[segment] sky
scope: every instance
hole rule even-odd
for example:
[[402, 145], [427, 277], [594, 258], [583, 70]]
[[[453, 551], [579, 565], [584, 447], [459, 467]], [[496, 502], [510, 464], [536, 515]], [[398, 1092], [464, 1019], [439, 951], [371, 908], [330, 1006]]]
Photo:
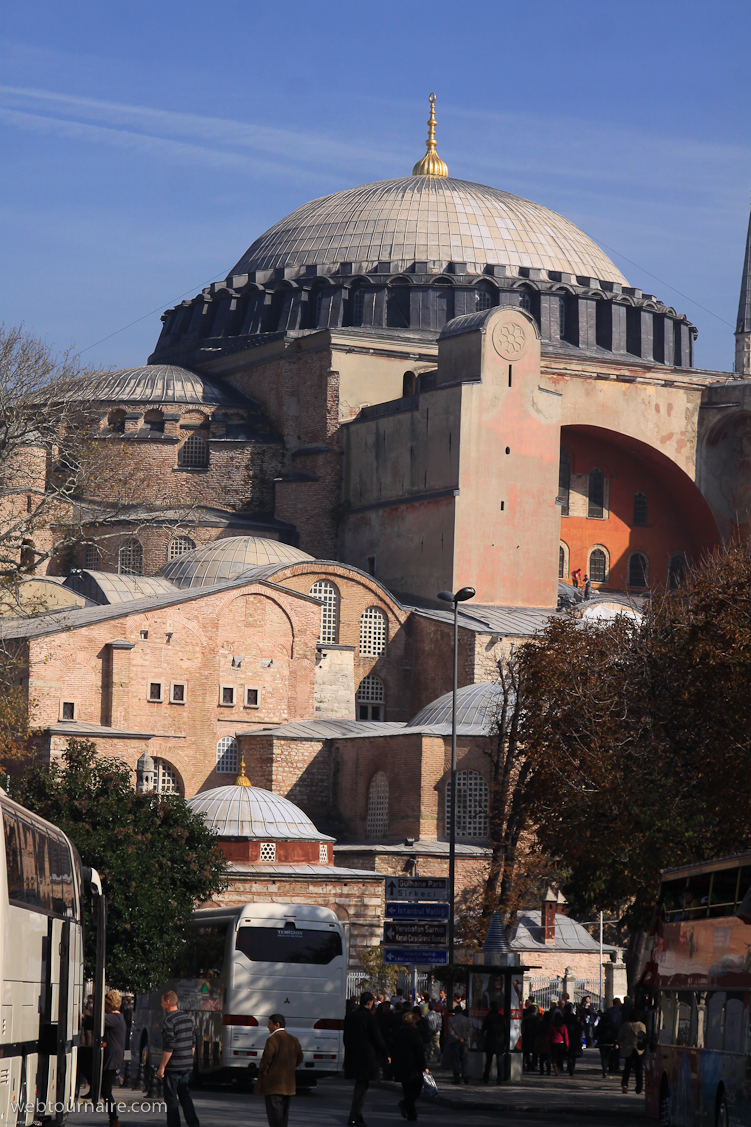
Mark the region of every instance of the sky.
[[696, 366], [730, 371], [751, 186], [751, 7], [746, 0], [596, 2], [409, 0], [381, 0], [375, 5], [287, 0], [278, 3], [115, 0], [71, 3], [3, 0], [0, 4], [0, 322], [25, 325], [58, 352], [75, 349], [88, 367], [128, 367], [145, 363], [160, 333], [160, 312], [226, 274], [258, 235], [304, 202], [354, 185], [408, 174], [424, 152], [428, 93], [437, 93], [438, 151], [454, 177], [502, 188], [562, 213], [597, 241], [631, 282], [688, 315], [699, 329]]

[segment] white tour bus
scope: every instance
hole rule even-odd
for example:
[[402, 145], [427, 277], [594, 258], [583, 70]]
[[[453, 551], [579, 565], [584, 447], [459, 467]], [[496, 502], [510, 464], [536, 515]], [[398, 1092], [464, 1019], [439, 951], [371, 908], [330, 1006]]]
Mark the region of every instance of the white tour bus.
[[[84, 986], [82, 899], [84, 882], [101, 894], [99, 879], [94, 870], [84, 870], [75, 847], [59, 829], [14, 802], [0, 788], [0, 814], [3, 824], [4, 850], [0, 876], [0, 972], [2, 976], [2, 1011], [0, 1019], [0, 1126], [17, 1127], [38, 1122], [63, 1124], [75, 1096], [77, 1054]], [[95, 1027], [100, 1030], [93, 1067], [101, 1072], [102, 990], [98, 988]], [[99, 948], [97, 983], [103, 979], [103, 944]], [[104, 897], [97, 895], [95, 907], [104, 909]], [[98, 1092], [98, 1078], [91, 1086]]]
[[271, 1013], [284, 1013], [287, 1031], [299, 1039], [305, 1058], [297, 1073], [298, 1085], [313, 1086], [319, 1078], [337, 1073], [342, 1065], [342, 1034], [346, 997], [346, 955], [344, 929], [333, 911], [318, 906], [256, 903], [232, 908], [196, 911], [188, 928], [186, 945], [173, 977], [157, 992], [137, 997], [132, 1044], [139, 1047], [142, 1061], [155, 1068], [161, 1058], [162, 993], [172, 988], [178, 995], [180, 1008], [191, 1014], [196, 1027], [197, 1047], [194, 1065], [195, 1080], [207, 1075], [253, 1082], [268, 1033], [267, 1023]]

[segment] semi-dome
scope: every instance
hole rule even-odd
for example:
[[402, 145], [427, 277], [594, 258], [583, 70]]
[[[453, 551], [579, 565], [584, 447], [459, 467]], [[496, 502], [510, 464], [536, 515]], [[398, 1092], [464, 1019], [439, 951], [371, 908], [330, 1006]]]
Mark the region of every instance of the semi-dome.
[[72, 398], [83, 399], [88, 402], [199, 405], [222, 407], [248, 407], [248, 400], [229, 385], [217, 385], [197, 374], [182, 367], [164, 364], [153, 364], [82, 377], [71, 382], [66, 388], [66, 394]]
[[275, 841], [286, 840], [310, 841], [324, 843], [336, 840], [319, 832], [314, 824], [302, 810], [283, 796], [254, 786], [233, 784], [212, 789], [195, 795], [188, 803], [192, 810], [202, 816], [207, 826], [221, 837]]
[[623, 275], [593, 240], [564, 217], [539, 204], [498, 189], [446, 177], [415, 175], [361, 185], [309, 202], [276, 223], [252, 244], [229, 274], [239, 275], [294, 266], [303, 267], [349, 263], [353, 272], [377, 271], [380, 263], [389, 262], [388, 273], [409, 270], [416, 260], [431, 262], [444, 270], [453, 261], [475, 266], [480, 274], [486, 265], [539, 269], [629, 285]]
[[[489, 730], [502, 699], [502, 688], [498, 682], [483, 682], [459, 688], [457, 694], [457, 727]], [[407, 727], [443, 727], [452, 723], [453, 694], [448, 692], [424, 707], [408, 722]]]
[[249, 536], [224, 538], [182, 554], [162, 568], [160, 574], [179, 588], [205, 587], [236, 578], [253, 568], [269, 564], [282, 565], [314, 559], [310, 555], [290, 545], [266, 538]]

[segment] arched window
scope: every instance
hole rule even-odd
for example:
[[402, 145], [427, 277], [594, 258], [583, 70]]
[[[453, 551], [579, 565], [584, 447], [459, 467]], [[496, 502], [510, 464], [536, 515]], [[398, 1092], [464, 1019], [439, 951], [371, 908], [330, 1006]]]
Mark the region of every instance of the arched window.
[[321, 323], [321, 316], [324, 296], [325, 292], [323, 288], [319, 288], [315, 294], [313, 312], [314, 316], [312, 321], [311, 328], [317, 328]]
[[602, 472], [599, 468], [594, 468], [589, 472], [588, 489], [588, 518], [602, 519], [604, 514], [604, 476]]
[[358, 720], [382, 721], [384, 716], [384, 687], [381, 679], [373, 675], [367, 675], [360, 683], [357, 693], [357, 714]]
[[27, 571], [33, 571], [35, 566], [36, 556], [34, 543], [31, 539], [23, 538], [20, 556], [20, 563], [22, 568]]
[[112, 433], [121, 434], [125, 432], [125, 411], [122, 409], [116, 409], [109, 412], [108, 416], [107, 423]]
[[[454, 315], [454, 291], [451, 283], [445, 280], [440, 279], [436, 282], [435, 301], [435, 330], [440, 331], [449, 320], [453, 319]], [[409, 290], [406, 293], [407, 302], [409, 302]]]
[[638, 492], [634, 494], [633, 521], [634, 526], [640, 526], [642, 527], [647, 525], [647, 496], [642, 492]]
[[558, 495], [557, 499], [561, 507], [561, 514], [565, 516], [569, 516], [570, 476], [570, 456], [566, 450], [561, 449], [560, 453], [559, 468], [559, 480]]
[[178, 775], [172, 766], [166, 761], [160, 758], [154, 758], [155, 770], [156, 792], [160, 794], [175, 794], [179, 795], [181, 792]]
[[641, 552], [635, 552], [629, 557], [628, 568], [628, 585], [631, 587], [646, 587], [648, 579], [648, 561], [646, 555]]
[[320, 644], [336, 644], [338, 629], [338, 593], [336, 587], [330, 582], [326, 580], [318, 580], [310, 587], [309, 595], [322, 602], [320, 631], [318, 640]]
[[137, 539], [133, 538], [121, 546], [118, 553], [118, 573], [124, 575], [143, 576], [143, 546]]
[[410, 328], [410, 290], [405, 286], [393, 286], [388, 289], [387, 294], [386, 325], [391, 328]]
[[668, 589], [675, 590], [685, 582], [688, 569], [688, 563], [684, 552], [680, 551], [672, 554], [669, 562], [668, 575]]
[[[481, 774], [475, 771], [470, 770], [457, 772], [456, 833], [456, 838], [486, 838], [488, 833], [488, 811], [489, 791], [487, 783]], [[450, 833], [451, 811], [451, 785], [449, 780], [446, 785], [446, 835]]]
[[492, 301], [491, 294], [485, 288], [479, 288], [475, 290], [475, 311], [478, 312], [488, 310], [492, 305]]
[[361, 286], [351, 291], [350, 297], [350, 304], [351, 324], [355, 327], [359, 327], [363, 325], [364, 311], [364, 299], [365, 293], [364, 288]]
[[417, 378], [415, 372], [411, 371], [406, 371], [403, 376], [403, 385], [402, 396], [404, 397], [414, 395], [417, 389]]
[[216, 749], [216, 769], [217, 773], [237, 774], [239, 762], [239, 746], [235, 738], [231, 736], [225, 736], [218, 741]]
[[200, 434], [192, 433], [181, 447], [179, 457], [179, 464], [184, 467], [205, 468], [209, 466], [209, 449], [207, 441]]
[[373, 777], [370, 784], [368, 794], [367, 819], [367, 836], [371, 839], [383, 838], [388, 832], [389, 812], [389, 788], [387, 775], [380, 770]]
[[164, 421], [163, 412], [157, 409], [153, 409], [146, 412], [144, 416], [144, 425], [153, 433], [164, 433]]
[[589, 556], [587, 573], [592, 583], [603, 583], [607, 581], [609, 571], [608, 560], [608, 555], [605, 549], [599, 546], [591, 549]]
[[379, 609], [375, 607], [369, 607], [363, 613], [360, 619], [360, 655], [364, 657], [377, 657], [385, 652], [387, 643], [387, 622], [386, 615]]
[[167, 556], [168, 562], [173, 560], [185, 553], [194, 550], [196, 546], [192, 539], [186, 536], [175, 536], [169, 543]]
[[521, 290], [519, 293], [519, 307], [529, 313], [531, 306], [531, 301], [529, 293], [525, 290]]
[[568, 579], [570, 569], [569, 564], [569, 550], [568, 545], [563, 541], [559, 541], [559, 567], [558, 578], [564, 580]]

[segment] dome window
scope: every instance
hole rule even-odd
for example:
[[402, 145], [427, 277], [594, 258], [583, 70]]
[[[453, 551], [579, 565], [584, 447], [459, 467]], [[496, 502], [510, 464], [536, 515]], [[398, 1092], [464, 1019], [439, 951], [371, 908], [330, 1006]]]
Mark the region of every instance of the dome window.
[[369, 786], [367, 812], [367, 837], [371, 839], [382, 838], [388, 834], [389, 812], [389, 789], [388, 778], [385, 772], [379, 771], [373, 777]]
[[[458, 772], [456, 778], [457, 787], [456, 802], [456, 838], [486, 838], [488, 833], [488, 811], [489, 791], [487, 782], [479, 772], [469, 770]], [[450, 834], [451, 822], [451, 785], [449, 780], [446, 785], [446, 805], [445, 812], [446, 834]]]
[[179, 462], [180, 466], [186, 468], [207, 468], [209, 464], [209, 447], [207, 441], [201, 435], [194, 433], [189, 436], [180, 449]]
[[184, 536], [175, 536], [169, 543], [167, 556], [168, 562], [178, 558], [182, 554], [189, 552], [195, 549], [196, 545], [191, 538]]
[[386, 322], [388, 328], [410, 328], [410, 290], [404, 286], [396, 286], [388, 289]]
[[326, 327], [321, 324], [321, 320], [325, 291], [323, 288], [319, 288], [314, 296], [313, 311], [313, 318], [310, 328]]
[[153, 434], [164, 434], [164, 418], [161, 410], [148, 410], [144, 416], [144, 426]]
[[336, 644], [338, 629], [338, 593], [336, 587], [330, 582], [326, 580], [319, 580], [314, 583], [309, 592], [310, 596], [322, 602], [320, 631], [318, 640], [319, 644]]
[[363, 613], [360, 619], [360, 656], [365, 657], [378, 657], [386, 651], [387, 639], [387, 620], [385, 614], [379, 608], [369, 607]]
[[476, 289], [474, 294], [475, 300], [475, 312], [481, 312], [490, 309], [492, 306], [492, 300], [491, 295], [486, 288]]
[[238, 770], [239, 756], [239, 746], [236, 739], [231, 736], [225, 736], [218, 741], [216, 749], [216, 773], [237, 774]]
[[143, 547], [139, 540], [132, 538], [120, 547], [118, 554], [118, 573], [122, 575], [142, 576], [144, 563], [143, 558]]
[[363, 287], [359, 287], [352, 291], [350, 296], [351, 318], [351, 325], [354, 327], [359, 327], [363, 325], [364, 313], [364, 299], [365, 293]]
[[384, 717], [384, 687], [381, 679], [373, 675], [367, 675], [360, 683], [357, 693], [357, 720], [381, 722]]
[[122, 409], [116, 409], [109, 412], [107, 420], [107, 424], [113, 434], [121, 434], [125, 433], [125, 411]]

